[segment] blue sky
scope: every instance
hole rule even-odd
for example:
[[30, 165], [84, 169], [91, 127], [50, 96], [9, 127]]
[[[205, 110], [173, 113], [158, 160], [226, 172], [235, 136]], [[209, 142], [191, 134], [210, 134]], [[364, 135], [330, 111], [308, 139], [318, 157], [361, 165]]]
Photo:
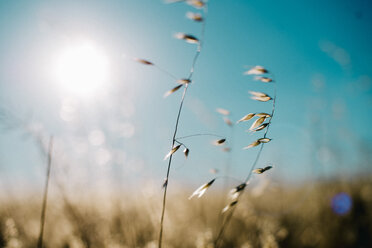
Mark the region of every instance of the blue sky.
[[[131, 57], [146, 58], [180, 78], [187, 77], [196, 46], [173, 38], [176, 32], [189, 33], [199, 37], [201, 25], [185, 18], [186, 11], [202, 12], [184, 3], [164, 4], [160, 1], [138, 0], [131, 1], [0, 1], [0, 107], [25, 120], [32, 128], [56, 136], [56, 173], [61, 180], [80, 182], [102, 181], [102, 185], [114, 178], [127, 184], [134, 184], [145, 181], [160, 185], [165, 175], [166, 163], [163, 158], [169, 149], [178, 105], [182, 93], [177, 92], [165, 99], [162, 94], [176, 85], [173, 79], [155, 68], [135, 63]], [[372, 103], [372, 30], [371, 4], [367, 1], [210, 1], [208, 12], [204, 46], [197, 64], [193, 82], [187, 95], [178, 136], [200, 133], [214, 133], [230, 138], [231, 132], [215, 109], [224, 108], [232, 112], [231, 119], [235, 121], [250, 112], [270, 111], [271, 103], [259, 103], [249, 99], [248, 90], [272, 92], [272, 85], [261, 84], [242, 74], [251, 66], [262, 65], [274, 73], [277, 83], [277, 109], [268, 136], [273, 139], [264, 149], [259, 165], [274, 164], [275, 170], [268, 176], [274, 180], [291, 181], [311, 180], [317, 176], [350, 175], [355, 172], [364, 172], [369, 167], [372, 136], [369, 126]], [[187, 184], [198, 184], [211, 178], [210, 168], [218, 168], [222, 173], [230, 155], [232, 176], [240, 178], [247, 173], [258, 149], [240, 150], [260, 136], [246, 134], [249, 124], [235, 125], [232, 155], [221, 152], [219, 147], [211, 146], [212, 137], [199, 137], [187, 140], [191, 153], [186, 163], [181, 153], [175, 157], [173, 175], [176, 181]], [[51, 73], [57, 57], [67, 47], [78, 46], [87, 41], [104, 54], [108, 62], [109, 78], [103, 87], [86, 97], [68, 92]], [[22, 128], [0, 131], [0, 163], [1, 179], [6, 185], [21, 182], [26, 185], [40, 182], [43, 177], [44, 161], [33, 141], [22, 136]]]

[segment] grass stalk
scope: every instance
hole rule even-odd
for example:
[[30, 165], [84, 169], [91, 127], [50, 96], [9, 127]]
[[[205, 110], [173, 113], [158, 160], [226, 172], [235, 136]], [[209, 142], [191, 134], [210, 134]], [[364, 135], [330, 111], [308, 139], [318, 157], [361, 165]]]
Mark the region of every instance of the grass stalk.
[[[216, 248], [220, 247], [222, 240], [223, 235], [229, 224], [233, 216], [234, 212], [237, 207], [237, 203], [231, 210], [225, 218], [222, 225], [221, 226], [217, 236], [215, 239], [214, 243], [215, 247]], [[252, 173], [258, 162], [261, 156], [262, 151], [265, 144], [266, 143], [261, 143], [260, 147], [255, 159], [250, 168], [249, 172], [244, 181], [246, 185], [249, 181], [252, 175]], [[274, 84], [274, 91], [272, 109], [271, 113], [271, 117], [269, 117], [268, 125], [265, 131], [263, 138], [267, 138], [267, 134], [271, 125], [272, 119], [275, 113], [276, 101], [276, 94], [277, 96], [276, 90], [277, 92], [276, 85], [276, 80], [273, 80]], [[236, 200], [238, 204], [240, 198], [242, 194], [239, 194], [239, 195]]]
[[51, 167], [52, 161], [53, 139], [53, 136], [51, 136], [49, 141], [48, 154], [47, 167], [47, 171], [43, 197], [41, 213], [40, 224], [40, 231], [38, 239], [37, 248], [42, 248], [43, 246], [43, 239], [45, 220], [46, 212], [48, 196], [48, 189], [50, 178]]
[[[163, 241], [164, 220], [166, 205], [166, 200], [169, 182], [170, 169], [171, 169], [173, 154], [171, 154], [168, 161], [168, 165], [167, 170], [164, 186], [164, 190], [162, 202], [162, 208], [160, 222], [160, 226], [158, 243], [158, 247], [161, 248]], [[198, 46], [195, 54], [193, 58], [191, 68], [187, 79], [191, 81], [193, 75], [195, 70], [196, 63], [200, 55], [204, 39], [205, 28], [206, 20], [205, 22], [205, 15], [202, 24], [200, 41], [198, 42]], [[189, 84], [185, 84], [185, 85], [178, 110], [175, 126], [173, 133], [172, 143], [171, 150], [177, 141], [176, 137], [179, 125], [180, 118], [182, 111], [185, 98], [188, 88]], [[207, 6], [204, 6], [204, 12], [206, 16], [207, 10]]]

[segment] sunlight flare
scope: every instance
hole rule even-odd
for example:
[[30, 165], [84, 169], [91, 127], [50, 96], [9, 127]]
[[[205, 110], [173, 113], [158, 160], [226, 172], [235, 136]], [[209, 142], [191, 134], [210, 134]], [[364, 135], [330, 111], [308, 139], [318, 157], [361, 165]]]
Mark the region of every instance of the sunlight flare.
[[86, 42], [68, 46], [67, 46], [58, 53], [54, 65], [54, 78], [60, 86], [62, 90], [67, 91], [70, 93], [81, 96], [86, 96], [93, 95], [98, 91], [103, 89], [109, 80], [109, 62], [107, 57], [104, 52], [90, 42]]

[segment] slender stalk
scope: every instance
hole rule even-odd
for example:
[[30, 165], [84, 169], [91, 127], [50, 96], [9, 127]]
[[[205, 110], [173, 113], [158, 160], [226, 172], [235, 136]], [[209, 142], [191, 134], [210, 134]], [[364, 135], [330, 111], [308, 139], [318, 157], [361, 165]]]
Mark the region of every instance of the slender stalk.
[[[163, 231], [166, 203], [167, 191], [169, 183], [169, 178], [172, 161], [173, 155], [172, 153], [169, 158], [166, 177], [165, 179], [162, 205], [162, 209], [160, 223], [160, 229], [159, 234], [158, 247], [161, 248], [162, 246]], [[194, 73], [197, 60], [198, 60], [201, 50], [204, 39], [205, 27], [206, 22], [204, 16], [204, 20], [202, 24], [201, 37], [198, 44], [197, 50], [192, 61], [192, 63], [190, 71], [188, 78], [191, 82], [191, 79]], [[182, 96], [179, 107], [172, 139], [172, 144], [171, 149], [173, 149], [175, 142], [177, 142], [176, 136], [177, 134], [179, 122], [182, 111], [184, 101], [187, 91], [189, 84], [185, 84], [184, 90]], [[205, 15], [207, 12], [207, 8], [205, 5], [204, 9]], [[168, 75], [172, 76], [174, 76], [168, 73], [167, 73]]]
[[47, 206], [48, 190], [50, 175], [52, 159], [53, 140], [53, 136], [51, 136], [49, 142], [48, 154], [47, 169], [46, 180], [44, 190], [44, 194], [43, 198], [41, 214], [40, 225], [40, 231], [37, 246], [37, 248], [42, 248], [43, 246], [43, 239], [45, 220], [46, 210]]
[[[237, 206], [234, 206], [234, 207], [230, 212], [228, 216], [226, 217], [214, 242], [216, 248], [218, 248], [222, 240], [222, 237], [233, 216], [234, 213]], [[252, 175], [253, 169], [255, 168], [260, 157], [265, 143], [261, 143], [260, 148], [252, 165], [247, 176], [244, 181], [244, 183], [248, 183]], [[273, 103], [272, 107], [271, 116], [269, 120], [269, 123], [265, 131], [263, 138], [266, 138], [268, 132], [271, 125], [272, 119], [274, 115], [275, 111], [276, 95], [277, 88], [276, 90], [276, 80], [273, 80], [274, 84], [274, 92]], [[238, 203], [242, 194], [240, 194], [236, 200]]]
[[[168, 166], [167, 171], [164, 187], [163, 199], [162, 206], [162, 212], [161, 216], [160, 225], [159, 240], [158, 247], [161, 248], [162, 246], [163, 226], [165, 212], [166, 200], [169, 178], [170, 170], [172, 161], [173, 153], [169, 158]], [[176, 141], [176, 139], [175, 139], [178, 129], [179, 121], [184, 101], [186, 93], [188, 88], [188, 84], [187, 83], [184, 89], [179, 108], [176, 121], [174, 132], [173, 134], [172, 145], [171, 149], [173, 148]]]
[[176, 140], [178, 140], [192, 137], [199, 136], [211, 136], [221, 138], [226, 138], [223, 136], [214, 134], [206, 133], [202, 133], [198, 134], [194, 134], [180, 137], [177, 137]]

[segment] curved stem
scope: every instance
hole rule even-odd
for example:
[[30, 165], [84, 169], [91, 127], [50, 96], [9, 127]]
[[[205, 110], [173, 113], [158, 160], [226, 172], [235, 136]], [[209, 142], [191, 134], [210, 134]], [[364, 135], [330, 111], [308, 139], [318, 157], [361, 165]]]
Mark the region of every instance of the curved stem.
[[[235, 205], [233, 209], [231, 209], [230, 213], [225, 219], [216, 238], [214, 243], [216, 248], [218, 248], [224, 232], [229, 224], [232, 218], [237, 205]], [[275, 112], [276, 94], [277, 89], [276, 88], [276, 80], [273, 80], [274, 84], [274, 90], [273, 103], [272, 107], [271, 116], [268, 123], [269, 123], [265, 131], [263, 139], [264, 138], [266, 138], [268, 132], [271, 124], [271, 122]], [[244, 181], [246, 184], [249, 181], [252, 175], [253, 169], [255, 168], [260, 157], [265, 143], [262, 143], [254, 161], [247, 176]], [[237, 197], [236, 201], [239, 201], [240, 198], [242, 194], [241, 194]]]
[[226, 137], [214, 134], [205, 133], [201, 133], [199, 134], [195, 134], [179, 137], [175, 139], [178, 140], [192, 137], [201, 136], [212, 136], [221, 138], [225, 138]]
[[[165, 212], [166, 202], [167, 191], [169, 183], [169, 177], [172, 160], [173, 154], [169, 157], [169, 159], [164, 187], [161, 218], [160, 223], [160, 229], [159, 234], [158, 247], [161, 248], [162, 246], [163, 229]], [[198, 58], [200, 54], [204, 38], [205, 28], [205, 17], [204, 20], [202, 24], [201, 36], [200, 40], [198, 44], [197, 50], [193, 59], [190, 71], [188, 78], [191, 82], [191, 79], [195, 70], [195, 66]], [[182, 110], [185, 97], [189, 84], [186, 84], [183, 93], [179, 107], [178, 113], [177, 115], [175, 127], [172, 140], [172, 146], [171, 148], [172, 150], [176, 141], [176, 136], [178, 129], [179, 121]], [[207, 8], [205, 5], [204, 11], [205, 13], [207, 12]], [[173, 74], [167, 73], [168, 75], [172, 75]], [[163, 72], [165, 72], [164, 69]]]
[[[165, 182], [163, 197], [162, 208], [162, 212], [161, 216], [160, 225], [159, 240], [158, 247], [160, 248], [163, 246], [162, 245], [163, 225], [165, 212], [166, 200], [168, 185], [169, 181], [169, 177], [172, 160], [173, 155], [174, 154], [170, 155], [168, 164], [166, 177]], [[186, 93], [188, 88], [188, 84], [187, 83], [184, 89], [179, 108], [177, 116], [176, 121], [175, 127], [172, 140], [172, 144], [171, 149], [173, 148], [176, 141], [176, 139], [175, 139], [178, 129], [179, 121], [184, 101]]]

